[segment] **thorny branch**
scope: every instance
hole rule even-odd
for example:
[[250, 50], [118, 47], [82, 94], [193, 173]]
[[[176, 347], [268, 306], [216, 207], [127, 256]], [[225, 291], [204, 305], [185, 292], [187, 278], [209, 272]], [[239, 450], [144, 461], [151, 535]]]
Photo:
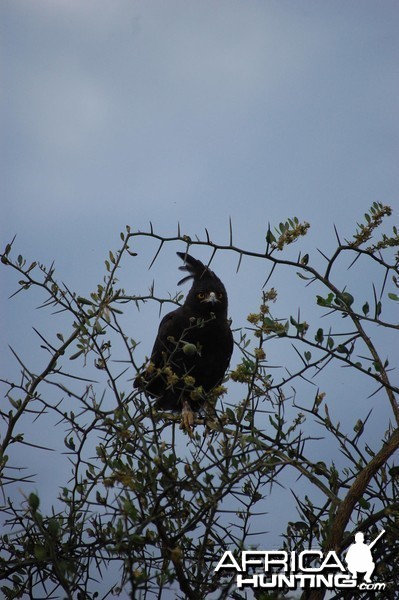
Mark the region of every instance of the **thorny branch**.
[[[55, 269], [12, 257], [14, 240], [6, 246], [0, 261], [23, 277], [15, 294], [37, 288], [44, 294], [43, 306], [70, 317], [70, 332], [57, 334], [60, 344], [54, 344], [36, 331], [50, 358], [38, 375], [12, 350], [21, 370], [20, 382], [2, 379], [10, 409], [0, 408], [2, 426], [0, 464], [3, 488], [11, 491], [3, 504], [3, 533], [0, 537], [0, 588], [6, 598], [47, 593], [48, 597], [104, 598], [125, 588], [133, 598], [161, 598], [170, 589], [186, 598], [204, 599], [217, 592], [219, 598], [246, 598], [245, 591], [236, 589], [231, 573], [213, 571], [226, 547], [238, 553], [254, 544], [264, 548], [263, 525], [268, 514], [275, 521], [282, 516], [272, 512], [275, 486], [291, 486], [299, 518], [285, 523], [283, 548], [290, 551], [316, 547], [344, 552], [358, 530], [372, 534], [383, 526], [386, 533], [375, 558], [385, 556], [377, 576], [388, 585], [380, 598], [393, 598], [399, 583], [398, 567], [393, 557], [398, 550], [398, 493], [399, 469], [393, 458], [399, 447], [398, 385], [389, 363], [378, 351], [380, 331], [397, 332], [399, 325], [389, 315], [389, 302], [398, 302], [398, 230], [371, 243], [391, 209], [375, 202], [351, 240], [342, 243], [336, 230], [337, 247], [330, 257], [320, 252], [327, 264], [321, 269], [305, 253], [289, 259], [282, 252], [306, 234], [309, 225], [294, 218], [266, 231], [266, 246], [260, 253], [235, 246], [231, 220], [228, 244], [214, 243], [206, 229], [204, 239], [181, 234], [167, 237], [156, 233], [151, 223], [149, 232], [127, 230], [121, 234], [121, 248], [107, 255], [104, 280], [87, 299], [55, 280]], [[120, 318], [126, 306], [138, 306], [147, 301], [178, 304], [181, 297], [159, 298], [152, 285], [148, 294], [138, 295], [120, 288], [117, 276], [126, 259], [140, 260], [140, 240], [146, 238], [158, 243], [151, 266], [170, 243], [211, 249], [210, 265], [218, 252], [238, 254], [237, 272], [244, 258], [265, 262], [271, 269], [263, 288], [276, 276], [293, 270], [307, 285], [317, 285], [313, 326], [296, 315], [276, 318], [277, 290], [263, 291], [260, 309], [248, 316], [249, 324], [236, 328], [236, 344], [241, 358], [231, 371], [228, 395], [197, 418], [195, 435], [187, 442], [173, 414], [155, 413], [145, 392], [132, 392], [132, 372], [137, 372], [136, 343], [125, 330]], [[353, 436], [331, 417], [325, 394], [319, 387], [309, 408], [309, 390], [315, 390], [314, 380], [341, 364], [379, 388], [369, 392], [387, 399], [385, 434], [379, 445], [370, 433], [369, 414], [358, 414]], [[67, 468], [60, 463], [60, 471], [68, 477], [49, 511], [16, 460], [15, 448], [23, 444], [44, 453], [47, 423], [63, 432]], [[360, 303], [339, 282], [341, 258], [352, 257], [351, 268], [355, 268], [360, 257], [384, 273], [379, 295], [373, 285], [373, 302]], [[288, 343], [295, 353], [281, 369], [272, 368], [267, 357], [269, 348]], [[29, 441], [30, 427], [43, 422], [42, 443]], [[325, 440], [335, 444], [337, 452], [329, 458], [323, 451]], [[324, 598], [325, 590], [306, 590], [303, 598]], [[125, 355], [124, 361], [113, 360], [113, 348], [118, 342]], [[95, 365], [99, 378], [82, 375], [90, 362]], [[317, 315], [323, 310], [329, 326], [320, 327]], [[116, 564], [116, 577], [110, 583], [107, 572]], [[24, 493], [22, 504], [13, 488], [15, 483]], [[313, 423], [321, 429], [323, 435], [315, 437]], [[342, 316], [351, 326], [342, 331]], [[390, 275], [394, 291], [386, 291]], [[293, 475], [302, 482], [295, 486]], [[281, 590], [280, 599], [290, 592]]]

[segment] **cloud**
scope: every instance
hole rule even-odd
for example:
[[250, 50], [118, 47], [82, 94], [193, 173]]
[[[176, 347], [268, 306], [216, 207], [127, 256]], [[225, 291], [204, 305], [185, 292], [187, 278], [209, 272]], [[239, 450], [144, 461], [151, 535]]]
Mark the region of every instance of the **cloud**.
[[[272, 3], [223, 2], [98, 2], [40, 0], [17, 3], [8, 14], [10, 36], [6, 37], [9, 67], [8, 78], [11, 101], [7, 110], [9, 148], [8, 189], [18, 219], [24, 219], [27, 199], [38, 209], [33, 218], [53, 220], [61, 213], [65, 219], [91, 215], [94, 203], [99, 216], [108, 215], [109, 204], [128, 216], [132, 208], [145, 218], [156, 211], [163, 221], [178, 201], [179, 211], [190, 213], [202, 206], [204, 215], [239, 208], [239, 198], [251, 196], [258, 205], [265, 196], [313, 206], [310, 197], [325, 195], [325, 205], [335, 208], [329, 196], [332, 181], [349, 186], [348, 175], [364, 171], [364, 161], [376, 151], [372, 141], [391, 129], [395, 103], [383, 94], [394, 69], [389, 59], [394, 41], [380, 42], [387, 20], [342, 11], [330, 6], [295, 7]], [[394, 149], [392, 135], [384, 142]], [[384, 63], [385, 43], [390, 50]], [[373, 89], [375, 76], [380, 84]]]

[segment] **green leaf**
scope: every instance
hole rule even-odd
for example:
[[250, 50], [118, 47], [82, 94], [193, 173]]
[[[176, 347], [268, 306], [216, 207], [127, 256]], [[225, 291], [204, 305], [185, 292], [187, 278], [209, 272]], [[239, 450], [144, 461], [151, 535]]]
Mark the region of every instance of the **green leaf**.
[[86, 305], [93, 306], [93, 302], [92, 301], [78, 295], [77, 302], [83, 305]]
[[366, 509], [366, 510], [370, 508], [370, 503], [363, 498], [361, 498], [359, 499], [359, 503], [361, 507], [361, 508]]
[[268, 327], [274, 328], [275, 322], [272, 318], [268, 317], [264, 317], [263, 322], [265, 326], [270, 326]]
[[317, 300], [317, 304], [323, 306], [331, 306], [332, 300], [333, 302], [334, 295], [335, 294], [331, 293], [329, 294], [328, 294], [327, 298], [323, 298], [323, 297], [318, 295], [316, 296]]
[[70, 360], [74, 360], [78, 358], [78, 357], [84, 353], [84, 349], [81, 349], [70, 357]]
[[72, 436], [69, 439], [65, 438], [64, 441], [65, 446], [68, 448], [72, 450], [75, 450], [76, 448], [75, 442]]
[[343, 354], [347, 354], [348, 352], [348, 350], [345, 345], [341, 344], [339, 344], [336, 348], [336, 352]]
[[324, 333], [322, 328], [319, 328], [317, 331], [315, 338], [316, 342], [318, 343], [322, 343], [324, 339]]
[[389, 475], [390, 475], [392, 479], [399, 479], [399, 466], [392, 466], [389, 471]]
[[356, 433], [360, 432], [362, 433], [364, 429], [364, 424], [362, 420], [360, 419], [359, 418], [353, 428], [353, 429]]
[[46, 559], [47, 555], [46, 549], [44, 546], [37, 544], [34, 547], [34, 554], [37, 560], [41, 561]]
[[397, 301], [399, 301], [399, 296], [396, 294], [392, 293], [388, 293], [388, 297], [392, 300]]
[[307, 265], [309, 261], [309, 254], [305, 254], [302, 258], [301, 260], [301, 264], [303, 265]]
[[226, 408], [225, 412], [228, 417], [230, 422], [234, 422], [235, 420], [235, 416], [234, 412], [230, 408]]
[[278, 431], [280, 430], [280, 426], [270, 415], [269, 417], [269, 421], [270, 423], [273, 427], [275, 429]]
[[28, 503], [33, 512], [36, 512], [40, 504], [40, 500], [38, 496], [34, 493], [33, 492], [29, 495], [28, 499]]
[[306, 276], [299, 272], [296, 272], [297, 276], [303, 280], [306, 280], [307, 281], [313, 278], [313, 276]]
[[362, 310], [365, 316], [369, 313], [369, 309], [370, 309], [368, 302], [366, 301], [362, 308]]
[[60, 525], [58, 521], [54, 518], [50, 518], [48, 522], [47, 529], [51, 536], [57, 538], [60, 529]]
[[28, 273], [36, 267], [37, 263], [35, 260], [34, 262], [32, 262], [28, 269], [27, 269], [25, 273], [27, 274]]

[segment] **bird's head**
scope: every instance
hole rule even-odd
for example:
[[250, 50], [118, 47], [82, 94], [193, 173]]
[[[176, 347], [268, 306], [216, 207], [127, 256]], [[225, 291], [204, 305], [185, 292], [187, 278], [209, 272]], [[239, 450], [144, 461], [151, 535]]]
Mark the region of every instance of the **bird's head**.
[[227, 314], [227, 301], [226, 292], [221, 290], [219, 286], [209, 285], [205, 282], [195, 282], [187, 296], [186, 301], [191, 307], [195, 308], [197, 313], [208, 317], [212, 312], [216, 315], [221, 314]]
[[226, 290], [223, 284], [217, 276], [207, 267], [200, 261], [184, 253], [177, 253], [185, 262], [185, 266], [179, 268], [191, 274], [184, 278], [178, 283], [180, 284], [190, 279], [193, 279], [193, 284], [186, 298], [185, 304], [189, 306], [199, 315], [207, 317], [212, 313], [216, 316], [221, 315], [227, 316], [227, 309], [228, 303]]

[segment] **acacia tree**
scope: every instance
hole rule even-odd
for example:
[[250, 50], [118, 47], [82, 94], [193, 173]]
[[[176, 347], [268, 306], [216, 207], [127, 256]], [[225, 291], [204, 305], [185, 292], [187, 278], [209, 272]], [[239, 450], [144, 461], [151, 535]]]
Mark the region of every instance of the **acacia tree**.
[[[335, 551], [342, 557], [358, 530], [373, 538], [383, 527], [385, 534], [374, 551], [377, 579], [387, 585], [380, 598], [394, 598], [399, 585], [398, 553], [399, 471], [394, 456], [399, 447], [398, 387], [386, 346], [380, 351], [379, 335], [387, 331], [393, 340], [399, 330], [398, 320], [389, 316], [398, 301], [399, 236], [396, 227], [390, 235], [380, 233], [381, 225], [392, 209], [375, 202], [350, 240], [342, 242], [336, 231], [337, 245], [332, 255], [322, 254], [323, 266], [300, 251], [295, 259], [287, 258], [290, 244], [305, 236], [309, 225], [293, 218], [267, 231], [264, 250], [256, 253], [234, 245], [232, 227], [228, 244], [214, 243], [208, 236], [192, 239], [179, 231], [171, 237], [128, 229], [121, 234], [121, 247], [106, 258], [104, 280], [88, 298], [78, 294], [59, 281], [53, 269], [14, 254], [14, 241], [8, 244], [0, 258], [3, 266], [14, 270], [20, 279], [16, 293], [38, 290], [42, 297], [42, 307], [61, 315], [63, 331], [50, 336], [36, 331], [49, 358], [36, 373], [16, 350], [12, 350], [21, 370], [18, 382], [3, 378], [6, 400], [1, 406], [0, 466], [3, 495], [3, 528], [0, 537], [0, 588], [6, 598], [105, 598], [128, 592], [132, 598], [246, 599], [246, 591], [236, 588], [234, 575], [214, 568], [227, 548], [238, 557], [242, 550], [262, 546], [261, 515], [278, 522], [282, 518], [273, 502], [276, 486], [285, 484], [287, 474], [301, 480], [299, 485], [291, 487], [298, 517], [282, 524], [282, 549], [297, 551], [312, 548]], [[126, 309], [148, 302], [180, 304], [182, 296], [157, 297], [152, 287], [148, 295], [137, 295], [120, 287], [118, 277], [126, 261], [139, 261], [138, 240], [145, 237], [158, 244], [153, 261], [169, 243], [182, 247], [205, 246], [211, 250], [210, 263], [216, 253], [236, 254], [239, 269], [243, 257], [259, 262], [269, 270], [266, 282], [259, 282], [260, 307], [249, 307], [248, 322], [235, 329], [235, 342], [239, 350], [239, 362], [232, 365], [227, 384], [209, 397], [206, 410], [198, 416], [193, 437], [179, 430], [179, 419], [173, 414], [156, 413], [145, 391], [133, 390], [132, 379], [137, 371], [137, 343], [122, 324]], [[64, 484], [46, 504], [30, 473], [25, 474], [20, 451], [36, 445], [44, 455], [48, 419], [62, 434], [68, 465], [64, 472]], [[349, 399], [339, 406], [316, 382], [327, 372], [332, 378], [341, 365], [363, 383], [374, 398], [383, 435], [373, 436], [369, 411], [354, 415], [351, 427], [339, 425], [345, 415], [331, 416], [348, 406]], [[304, 321], [300, 311], [291, 315], [278, 315], [278, 289], [273, 280], [283, 269], [309, 289], [314, 302], [311, 322]], [[356, 268], [382, 282], [378, 286], [370, 281], [370, 297], [360, 298], [350, 286], [342, 286], [340, 264], [348, 265], [348, 256], [352, 273]], [[271, 349], [282, 345], [293, 350], [296, 359], [274, 370], [268, 358]], [[30, 422], [44, 422], [41, 445], [30, 439]], [[254, 592], [258, 599], [292, 597], [292, 589], [274, 593], [259, 590]], [[302, 598], [323, 599], [326, 590], [304, 589]], [[335, 591], [334, 599], [362, 597], [357, 590]], [[98, 371], [97, 381], [85, 374], [93, 363]], [[112, 353], [117, 343], [124, 354], [122, 361]]]

